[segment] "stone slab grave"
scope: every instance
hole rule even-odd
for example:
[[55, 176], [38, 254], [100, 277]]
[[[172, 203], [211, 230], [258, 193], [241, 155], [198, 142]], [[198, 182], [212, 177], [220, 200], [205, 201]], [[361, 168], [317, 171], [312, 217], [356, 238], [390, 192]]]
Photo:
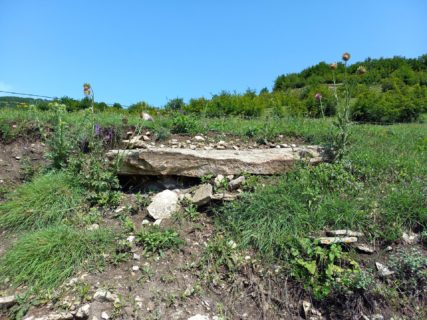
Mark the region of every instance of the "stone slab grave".
[[111, 162], [119, 155], [121, 162], [118, 172], [119, 175], [138, 175], [169, 176], [202, 177], [208, 175], [238, 175], [244, 173], [259, 175], [266, 175], [279, 174], [286, 171], [297, 162], [302, 161], [306, 161], [312, 164], [323, 162], [328, 160], [324, 149], [318, 146], [297, 146], [297, 147], [265, 149], [239, 150], [200, 150], [169, 148], [162, 148], [154, 147], [146, 149], [120, 150], [112, 150], [107, 153], [107, 157]]

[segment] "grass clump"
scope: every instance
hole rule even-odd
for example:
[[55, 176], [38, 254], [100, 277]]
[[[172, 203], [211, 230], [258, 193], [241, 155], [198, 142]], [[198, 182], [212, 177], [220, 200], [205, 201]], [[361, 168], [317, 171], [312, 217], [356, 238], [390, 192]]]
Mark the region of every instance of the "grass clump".
[[100, 229], [95, 231], [82, 231], [64, 225], [60, 226], [56, 226], [26, 234], [21, 238], [0, 258], [0, 278], [3, 282], [8, 277], [14, 286], [26, 285], [35, 289], [51, 289], [56, 287], [73, 274], [85, 264], [92, 263], [94, 266], [102, 260], [102, 254], [112, 245], [113, 235], [111, 232], [104, 229]]
[[262, 188], [258, 188], [256, 193], [248, 194], [240, 201], [224, 207], [219, 214], [219, 219], [233, 235], [238, 235], [240, 244], [252, 246], [270, 258], [286, 258], [288, 253], [285, 249], [291, 242], [298, 238], [303, 238], [326, 227], [352, 228], [356, 230], [361, 229], [369, 223], [369, 217], [359, 209], [356, 202], [349, 200], [354, 198], [358, 195], [361, 185], [343, 164], [323, 164], [316, 167], [301, 167], [300, 169], [283, 176]]
[[38, 229], [54, 224], [59, 223], [72, 213], [75, 208], [80, 206], [84, 198], [84, 193], [83, 189], [73, 182], [71, 177], [65, 173], [61, 172], [54, 172], [49, 174], [36, 177], [33, 181], [19, 186], [16, 191], [7, 195], [6, 202], [0, 204], [0, 228], [20, 230]]
[[184, 243], [176, 231], [169, 229], [163, 230], [156, 226], [141, 229], [136, 235], [137, 243], [143, 246], [145, 253], [161, 253], [166, 250], [179, 247]]

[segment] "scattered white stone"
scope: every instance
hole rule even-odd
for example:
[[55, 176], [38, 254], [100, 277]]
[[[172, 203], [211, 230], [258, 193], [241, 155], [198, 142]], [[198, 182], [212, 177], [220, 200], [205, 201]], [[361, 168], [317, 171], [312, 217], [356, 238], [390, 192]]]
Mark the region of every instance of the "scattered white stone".
[[340, 236], [357, 237], [363, 237], [363, 233], [350, 230], [345, 230], [345, 229], [343, 230], [332, 230], [326, 231], [327, 235], [334, 236]]
[[209, 316], [205, 315], [197, 314], [193, 316], [189, 318], [187, 319], [189, 320], [210, 320]]
[[148, 121], [154, 121], [153, 117], [147, 113], [143, 112], [140, 115], [143, 120]]
[[133, 259], [139, 261], [141, 259], [140, 255], [139, 255], [135, 253], [133, 253]]
[[175, 212], [179, 210], [178, 197], [177, 193], [169, 190], [164, 190], [154, 196], [151, 203], [147, 208], [149, 215], [156, 220], [168, 218]]
[[195, 150], [197, 148], [196, 145], [191, 144], [189, 147], [191, 150]]
[[131, 244], [133, 244], [136, 238], [134, 235], [130, 235], [132, 236], [128, 236], [126, 240]]
[[154, 225], [158, 225], [156, 226], [160, 225], [163, 220], [164, 219], [160, 219], [156, 220], [153, 224]]
[[194, 194], [191, 199], [191, 200], [195, 205], [199, 206], [207, 204], [211, 199], [212, 193], [213, 195], [213, 190], [212, 185], [207, 183], [202, 185], [197, 188]]
[[217, 145], [221, 145], [226, 146], [226, 142], [222, 140], [218, 142]]
[[404, 232], [402, 235], [402, 239], [405, 244], [409, 245], [417, 243], [419, 240], [419, 235], [414, 233], [411, 231], [407, 232]]
[[78, 318], [85, 318], [89, 317], [90, 311], [90, 304], [86, 304], [82, 306], [77, 310], [77, 312], [75, 316]]
[[150, 221], [146, 219], [145, 219], [140, 223], [143, 225], [149, 225], [150, 223]]
[[136, 272], [139, 271], [139, 266], [136, 265], [132, 267], [132, 271]]
[[125, 206], [121, 206], [119, 207], [113, 212], [118, 213], [119, 213], [123, 211], [126, 207]]
[[22, 158], [19, 156], [15, 156], [16, 161], [17, 160], [20, 160]]
[[239, 147], [235, 145], [234, 144], [232, 148], [237, 151], [238, 149], [239, 151]]
[[61, 312], [59, 313], [52, 313], [44, 316], [38, 317], [31, 316], [29, 317], [24, 318], [24, 320], [69, 320], [74, 319], [74, 317], [71, 313], [67, 312]]
[[358, 244], [357, 246], [356, 244], [356, 249], [364, 253], [371, 254], [375, 252], [375, 249], [372, 247], [368, 245], [364, 244]]
[[195, 136], [194, 139], [195, 140], [201, 142], [201, 141], [205, 141], [205, 138], [203, 136], [197, 135], [199, 136]]
[[230, 181], [229, 184], [229, 190], [233, 190], [238, 189], [245, 181], [245, 177], [243, 176], [241, 176], [235, 179]]
[[87, 227], [88, 232], [89, 231], [93, 231], [99, 229], [99, 225], [95, 223], [96, 224], [93, 224]]
[[393, 250], [393, 247], [391, 246], [387, 246], [385, 250], [388, 252]]
[[106, 320], [110, 319], [110, 317], [105, 311], [101, 313], [101, 319]]
[[94, 300], [100, 302], [113, 302], [118, 298], [117, 295], [114, 294], [108, 291], [103, 289], [100, 289], [96, 291], [93, 297]]
[[6, 296], [4, 297], [0, 297], [0, 309], [3, 308], [7, 308], [13, 305], [17, 302], [15, 296]]
[[322, 237], [315, 239], [317, 240], [322, 244], [327, 245], [335, 243], [343, 243], [347, 244], [357, 242], [358, 239], [355, 237]]
[[314, 320], [318, 320], [323, 319], [321, 312], [314, 308], [311, 303], [307, 301], [303, 301], [303, 303], [302, 305], [304, 313], [305, 319]]
[[151, 140], [150, 137], [146, 136], [148, 135], [143, 135], [142, 138], [143, 141], [150, 141]]
[[223, 175], [219, 174], [219, 176], [218, 174], [214, 180], [215, 185], [216, 187], [220, 187], [221, 185], [221, 184], [225, 178]]
[[380, 276], [385, 277], [389, 276], [395, 273], [392, 271], [386, 266], [378, 262], [375, 263]]

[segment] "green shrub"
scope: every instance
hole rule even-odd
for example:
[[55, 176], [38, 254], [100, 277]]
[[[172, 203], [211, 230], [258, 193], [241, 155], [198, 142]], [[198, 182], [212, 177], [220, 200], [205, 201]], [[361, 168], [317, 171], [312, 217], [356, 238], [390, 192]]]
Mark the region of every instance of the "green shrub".
[[172, 122], [171, 132], [177, 134], [194, 134], [198, 132], [199, 130], [199, 124], [196, 120], [196, 119], [191, 116], [184, 115], [178, 113], [173, 117]]
[[420, 251], [414, 248], [402, 248], [392, 255], [389, 262], [389, 267], [395, 272], [394, 277], [397, 280], [395, 284], [401, 292], [414, 296], [419, 296], [421, 299], [427, 290], [427, 257]]
[[307, 239], [299, 239], [291, 249], [290, 260], [291, 275], [304, 283], [305, 288], [311, 290], [315, 298], [322, 299], [330, 295], [335, 287], [352, 289], [358, 286], [358, 278], [361, 274], [361, 270], [357, 262], [351, 259], [347, 253], [343, 252], [339, 245], [333, 244], [329, 247], [325, 247], [318, 245]]
[[156, 226], [152, 226], [147, 228], [142, 228], [136, 235], [137, 243], [143, 246], [144, 251], [147, 253], [161, 253], [166, 250], [180, 247], [184, 242], [180, 238], [177, 232], [173, 230], [169, 229], [163, 230]]
[[75, 178], [75, 180], [85, 191], [86, 198], [90, 203], [102, 206], [117, 206], [120, 199], [120, 194], [117, 192], [120, 187], [116, 172], [114, 167], [104, 161], [103, 152], [95, 151], [89, 154], [80, 154], [71, 161], [69, 171]]
[[374, 91], [368, 91], [360, 95], [352, 108], [352, 119], [356, 121], [374, 122], [383, 123], [406, 122], [412, 122], [418, 119], [424, 107], [422, 100], [424, 98], [417, 98], [413, 89], [407, 89], [400, 91], [391, 90], [381, 93]]
[[6, 202], [0, 204], [0, 227], [7, 229], [36, 229], [45, 227], [49, 225], [58, 223], [74, 213], [74, 210], [81, 206], [84, 199], [84, 191], [70, 176], [62, 172], [58, 172], [37, 177], [32, 181], [18, 187], [15, 192], [8, 194]]
[[113, 235], [110, 231], [102, 229], [94, 231], [88, 232], [77, 230], [67, 226], [55, 226], [47, 229], [37, 231], [25, 235], [16, 242], [0, 259], [0, 278], [2, 282], [8, 277], [14, 286], [25, 285], [35, 289], [54, 289], [83, 266], [95, 266], [102, 261], [102, 254], [111, 247], [114, 239]]

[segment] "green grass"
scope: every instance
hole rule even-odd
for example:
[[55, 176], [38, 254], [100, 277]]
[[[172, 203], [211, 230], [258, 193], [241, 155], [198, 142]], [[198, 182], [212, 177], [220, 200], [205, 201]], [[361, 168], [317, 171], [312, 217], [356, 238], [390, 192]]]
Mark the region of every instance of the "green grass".
[[[223, 208], [217, 217], [220, 226], [225, 227], [231, 235], [238, 238], [241, 245], [254, 247], [266, 258], [285, 258], [289, 252], [289, 245], [298, 238], [313, 236], [327, 228], [349, 228], [362, 231], [369, 237], [382, 241], [393, 241], [399, 238], [404, 230], [411, 229], [420, 233], [427, 228], [427, 208], [425, 200], [427, 189], [426, 143], [427, 127], [423, 124], [400, 124], [391, 126], [357, 125], [352, 127], [351, 148], [342, 165], [322, 165], [315, 168], [305, 167], [297, 167], [294, 171], [274, 179], [263, 188], [259, 186], [255, 193], [247, 194], [242, 200]], [[283, 131], [304, 137], [308, 141], [323, 144], [328, 144], [329, 123], [316, 120], [308, 121], [303, 127], [291, 126]]]
[[64, 173], [60, 172], [36, 177], [33, 181], [20, 186], [13, 192], [6, 196], [6, 201], [0, 204], [0, 228], [19, 230], [26, 230], [43, 228], [49, 225], [56, 224], [73, 214], [73, 211], [81, 205], [84, 199], [84, 190], [74, 183], [71, 177]]
[[8, 277], [14, 286], [25, 285], [35, 289], [51, 289], [55, 288], [85, 265], [91, 264], [94, 265], [102, 260], [102, 253], [106, 252], [112, 245], [113, 235], [110, 231], [103, 229], [89, 232], [77, 230], [67, 226], [56, 226], [26, 234], [15, 243], [0, 259], [0, 278], [3, 282]]
[[169, 229], [163, 230], [156, 226], [142, 228], [136, 235], [137, 243], [141, 245], [146, 253], [161, 253], [166, 250], [174, 248], [177, 248], [184, 243], [180, 238], [177, 232], [173, 230]]

